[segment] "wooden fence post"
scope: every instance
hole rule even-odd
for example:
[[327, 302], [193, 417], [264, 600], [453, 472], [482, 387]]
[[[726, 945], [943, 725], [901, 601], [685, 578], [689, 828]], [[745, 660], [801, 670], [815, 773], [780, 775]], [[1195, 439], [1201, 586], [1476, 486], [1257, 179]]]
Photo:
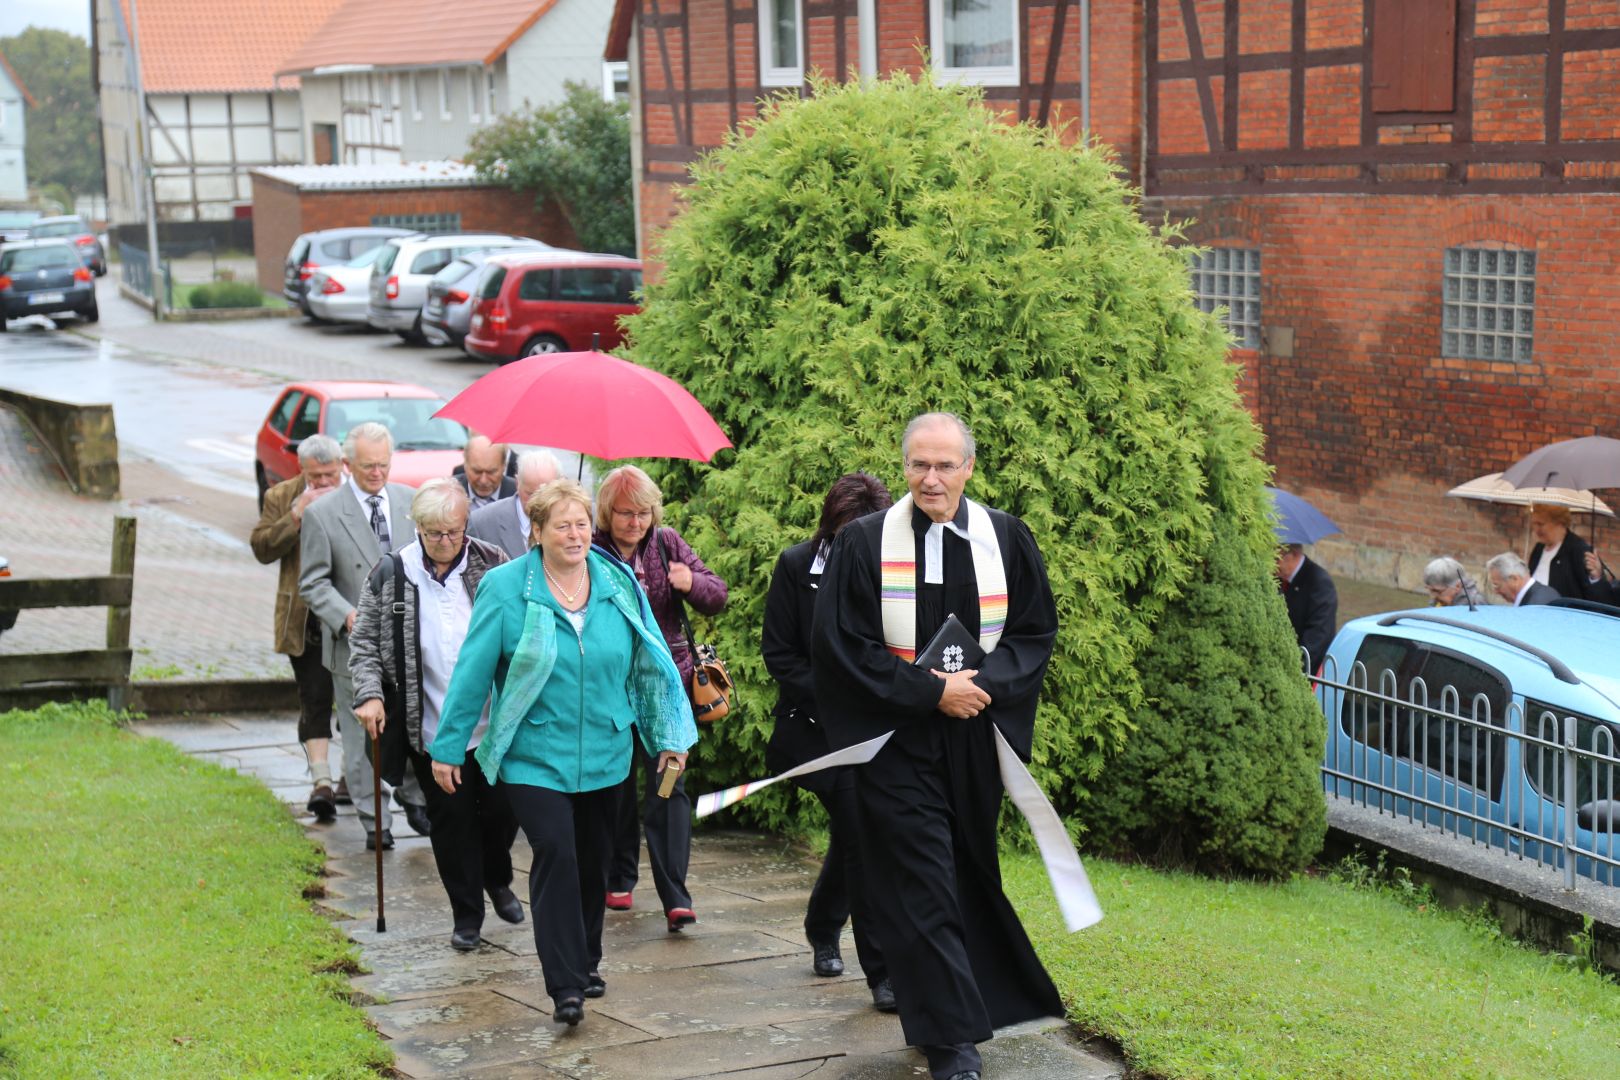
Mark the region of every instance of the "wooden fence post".
[[[111, 576], [133, 578], [136, 547], [137, 520], [133, 517], [121, 516], [115, 519], [114, 525], [110, 572]], [[132, 597], [131, 589], [131, 604], [109, 606], [107, 620], [107, 649], [115, 651], [129, 650], [131, 634]], [[113, 711], [122, 710], [127, 704], [130, 670], [126, 663], [120, 678], [108, 686], [108, 702]]]

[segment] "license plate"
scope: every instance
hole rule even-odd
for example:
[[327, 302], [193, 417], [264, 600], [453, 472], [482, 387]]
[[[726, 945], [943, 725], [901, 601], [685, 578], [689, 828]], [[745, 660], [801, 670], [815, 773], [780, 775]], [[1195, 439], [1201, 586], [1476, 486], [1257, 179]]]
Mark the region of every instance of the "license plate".
[[64, 292], [41, 292], [31, 294], [30, 299], [30, 304], [37, 305], [63, 302], [65, 298]]

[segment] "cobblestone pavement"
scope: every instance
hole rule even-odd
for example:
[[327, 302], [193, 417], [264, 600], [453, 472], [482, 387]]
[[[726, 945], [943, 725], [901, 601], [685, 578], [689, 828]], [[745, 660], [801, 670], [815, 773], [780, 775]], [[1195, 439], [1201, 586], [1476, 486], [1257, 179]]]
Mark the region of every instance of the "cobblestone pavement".
[[[602, 973], [609, 986], [605, 998], [587, 1002], [586, 1020], [575, 1029], [552, 1023], [529, 924], [509, 925], [489, 916], [483, 945], [471, 953], [455, 953], [449, 946], [450, 916], [428, 844], [396, 817], [396, 849], [384, 854], [386, 932], [377, 933], [375, 855], [364, 850], [364, 834], [349, 808], [330, 826], [318, 826], [302, 811], [308, 784], [292, 715], [226, 716], [136, 725], [142, 733], [167, 739], [200, 758], [262, 778], [328, 852], [327, 896], [317, 902], [359, 945], [367, 973], [352, 980], [379, 1032], [390, 1042], [402, 1077], [652, 1080], [725, 1076], [749, 1080], [897, 1080], [928, 1075], [922, 1055], [905, 1047], [897, 1018], [874, 1011], [846, 934], [844, 977], [816, 978], [800, 924], [817, 865], [777, 838], [738, 831], [699, 829], [694, 841], [690, 881], [699, 922], [681, 934], [668, 934], [651, 888], [637, 894], [632, 912], [608, 912]], [[1000, 1080], [1100, 1080], [1125, 1076], [1117, 1056], [1086, 1044], [1058, 1019], [1005, 1029], [982, 1047], [987, 1076]], [[521, 839], [514, 848], [520, 898], [530, 853]]]
[[[131, 638], [135, 678], [288, 677], [288, 663], [270, 649], [276, 567], [257, 564], [244, 539], [255, 520], [252, 499], [230, 498], [185, 483], [150, 465], [132, 460], [123, 464], [123, 500], [110, 501], [73, 495], [58, 467], [24, 420], [8, 409], [0, 408], [0, 550], [18, 577], [53, 577], [100, 574], [108, 571], [114, 517], [127, 513], [138, 520]], [[0, 654], [102, 648], [105, 644], [105, 608], [33, 609], [22, 612], [14, 629], [0, 637]]]

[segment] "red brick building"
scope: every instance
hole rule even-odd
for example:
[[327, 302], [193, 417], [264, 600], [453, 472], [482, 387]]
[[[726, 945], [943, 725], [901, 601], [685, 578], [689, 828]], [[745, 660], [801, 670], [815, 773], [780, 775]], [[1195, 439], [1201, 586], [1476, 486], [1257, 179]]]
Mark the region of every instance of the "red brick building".
[[[1446, 490], [1553, 440], [1620, 430], [1615, 354], [1620, 342], [1620, 0], [988, 0], [618, 0], [608, 58], [630, 58], [642, 248], [656, 257], [656, 229], [670, 219], [686, 165], [754, 111], [756, 99], [780, 85], [803, 85], [808, 71], [845, 79], [933, 65], [935, 77], [974, 80], [1012, 120], [1075, 121], [1117, 149], [1122, 170], [1143, 189], [1146, 216], [1193, 220], [1188, 236], [1211, 252], [1194, 267], [1193, 286], [1205, 306], [1228, 305], [1250, 402], [1266, 433], [1279, 484], [1309, 497], [1345, 527], [1345, 538], [1322, 545], [1328, 564], [1411, 586], [1429, 556], [1449, 552], [1475, 564], [1498, 549], [1522, 546], [1522, 513], [1443, 497]], [[1598, 545], [1620, 553], [1620, 532], [1610, 525]]]

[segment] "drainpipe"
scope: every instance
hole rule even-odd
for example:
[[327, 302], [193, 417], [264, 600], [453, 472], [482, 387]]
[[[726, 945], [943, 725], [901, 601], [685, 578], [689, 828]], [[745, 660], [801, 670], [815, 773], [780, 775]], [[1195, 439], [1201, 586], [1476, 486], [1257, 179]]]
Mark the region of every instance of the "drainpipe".
[[148, 271], [152, 295], [154, 320], [163, 320], [163, 287], [157, 229], [157, 207], [154, 172], [151, 162], [147, 96], [143, 76], [138, 38], [136, 0], [128, 0], [130, 44], [138, 99], [138, 115], [136, 128], [143, 178], [143, 191], [147, 204]]
[[1091, 87], [1091, 0], [1080, 0], [1080, 72], [1081, 118], [1083, 137], [1089, 141], [1091, 136], [1091, 109], [1090, 105]]
[[869, 82], [875, 79], [877, 75], [876, 0], [857, 0], [859, 76], [863, 82]]

